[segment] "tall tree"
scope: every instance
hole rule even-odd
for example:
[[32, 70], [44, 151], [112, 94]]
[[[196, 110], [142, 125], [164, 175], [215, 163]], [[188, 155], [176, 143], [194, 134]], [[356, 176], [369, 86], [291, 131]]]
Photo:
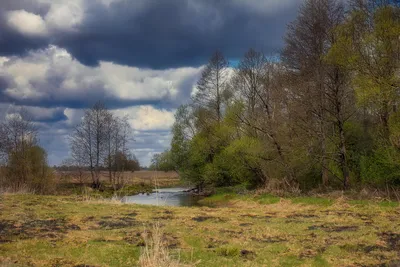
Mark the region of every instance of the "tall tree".
[[[344, 187], [348, 186], [349, 175], [346, 163], [346, 154], [343, 125], [346, 119], [343, 113], [347, 87], [345, 70], [328, 64], [325, 59], [330, 49], [335, 42], [334, 29], [344, 21], [344, 7], [341, 1], [333, 0], [306, 0], [301, 7], [297, 19], [289, 25], [287, 34], [285, 38], [286, 45], [282, 54], [283, 61], [292, 73], [292, 86], [291, 90], [298, 105], [295, 111], [300, 128], [306, 131], [307, 135], [317, 140], [320, 152], [319, 159], [321, 166], [321, 175], [323, 184], [327, 186], [329, 179], [329, 172], [338, 179], [342, 179]], [[333, 133], [331, 129], [332, 116], [339, 129], [340, 143], [336, 146], [340, 147], [339, 152], [335, 151], [331, 152], [328, 148], [329, 142]], [[334, 174], [328, 165], [330, 160], [336, 160], [336, 155], [339, 155], [342, 172], [342, 178]]]
[[76, 157], [83, 155], [85, 156], [90, 169], [92, 180], [92, 186], [96, 188], [100, 188], [100, 168], [104, 161], [104, 157], [107, 155], [106, 138], [107, 138], [106, 131], [106, 122], [110, 115], [103, 102], [97, 102], [93, 107], [85, 111], [85, 113], [81, 123], [75, 127], [74, 131], [71, 136], [71, 152], [75, 158]]
[[200, 78], [197, 84], [197, 91], [194, 97], [194, 104], [198, 106], [199, 108], [206, 109], [211, 117], [213, 119], [219, 123], [222, 118], [224, 97], [225, 95], [226, 85], [228, 77], [228, 71], [229, 64], [228, 62], [220, 51], [216, 51], [212, 56], [207, 64], [203, 70]]
[[388, 141], [389, 133], [389, 121], [391, 114], [397, 111], [397, 107], [399, 100], [398, 89], [400, 85], [400, 78], [398, 74], [400, 66], [400, 44], [399, 40], [400, 30], [400, 7], [398, 1], [379, 1], [375, 0], [363, 1], [355, 1], [354, 8], [349, 17], [346, 21], [338, 30], [340, 38], [332, 52], [342, 58], [340, 62], [343, 66], [352, 68], [354, 75], [353, 84], [355, 88], [358, 102], [367, 112], [377, 117], [381, 127], [381, 136]]

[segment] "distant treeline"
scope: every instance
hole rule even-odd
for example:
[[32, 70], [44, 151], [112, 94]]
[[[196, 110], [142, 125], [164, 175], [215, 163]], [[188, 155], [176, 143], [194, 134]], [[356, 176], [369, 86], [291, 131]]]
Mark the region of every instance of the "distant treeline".
[[191, 103], [182, 106], [177, 110], [170, 150], [154, 156], [151, 168], [178, 171], [181, 177], [201, 186], [226, 186], [245, 184], [251, 187], [265, 186], [295, 190], [307, 190], [318, 187], [347, 189], [369, 186], [386, 188], [400, 186], [400, 12], [399, 1], [383, 0], [352, 0], [347, 2], [336, 0], [306, 0], [302, 5], [295, 20], [289, 24], [284, 40], [284, 47], [279, 57], [268, 57], [261, 52], [249, 49], [237, 66], [231, 66], [220, 50], [213, 54], [203, 71]]
[[[53, 169], [57, 171], [74, 172], [81, 170], [84, 171], [89, 172], [91, 167], [87, 166], [82, 167], [78, 166], [61, 164], [62, 165], [57, 166], [53, 166]], [[137, 159], [128, 159], [125, 163], [126, 168], [125, 171], [132, 172], [137, 171], [144, 170], [147, 168], [142, 168], [139, 163]], [[99, 166], [99, 170], [105, 172], [103, 171], [108, 171], [108, 168], [105, 166]]]
[[[53, 168], [59, 171], [73, 171], [78, 179], [82, 182], [86, 172], [90, 173], [92, 180], [92, 186], [97, 189], [101, 187], [100, 176], [100, 171], [107, 171], [109, 182], [115, 191], [121, 189], [126, 182], [124, 172], [140, 170], [140, 164], [134, 154], [130, 153], [129, 144], [132, 138], [131, 130], [127, 117], [120, 118], [111, 111], [107, 109], [103, 103], [99, 102], [85, 111], [83, 119], [74, 129], [69, 137], [70, 147], [70, 158], [66, 159], [61, 166]], [[54, 170], [48, 167], [46, 151], [40, 146], [37, 138], [38, 132], [36, 124], [27, 110], [21, 109], [20, 111], [10, 115], [5, 121], [0, 123], [0, 190], [14, 191], [27, 190], [39, 193], [47, 193], [54, 191], [55, 181]]]

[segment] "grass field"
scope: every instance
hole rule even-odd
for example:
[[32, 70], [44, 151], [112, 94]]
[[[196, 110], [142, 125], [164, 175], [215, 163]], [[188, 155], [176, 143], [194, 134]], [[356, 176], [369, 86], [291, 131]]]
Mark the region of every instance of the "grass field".
[[92, 183], [90, 172], [84, 172], [80, 180], [79, 176], [77, 172], [68, 171], [60, 172], [56, 172], [55, 191], [54, 193], [58, 195], [87, 195], [90, 197], [110, 197], [116, 194], [119, 195], [131, 195], [143, 192], [148, 192], [157, 187], [170, 187], [182, 185], [177, 172], [147, 171], [123, 172], [124, 182], [123, 188], [117, 192], [114, 191], [110, 183], [109, 184], [108, 172], [101, 172], [100, 180], [102, 184], [102, 191], [97, 191], [91, 190], [90, 185]]
[[[168, 180], [179, 180], [179, 175], [175, 172], [171, 171], [167, 172], [159, 171], [151, 171], [141, 170], [143, 171], [127, 172], [122, 173], [127, 184], [141, 182], [147, 183], [151, 183], [155, 180], [162, 182]], [[57, 171], [56, 174], [57, 180], [63, 180], [67, 182], [71, 182], [78, 183], [80, 182], [78, 177], [77, 172], [71, 171]], [[85, 171], [83, 174], [83, 182], [87, 183], [91, 183], [91, 177], [89, 171]], [[107, 171], [102, 171], [100, 178], [102, 182], [106, 182], [109, 180]]]
[[144, 206], [98, 201], [78, 201], [75, 197], [57, 196], [12, 195], [0, 195], [0, 266], [134, 266], [138, 264], [138, 259], [144, 244], [143, 234], [150, 231], [157, 221], [161, 226], [165, 243], [173, 257], [183, 263], [199, 266], [396, 266], [400, 263], [400, 209], [397, 202], [352, 201], [341, 198], [334, 200], [315, 198], [280, 198], [268, 195], [241, 196], [233, 194], [219, 194], [203, 200], [208, 206], [187, 208], [183, 207], [166, 207]]

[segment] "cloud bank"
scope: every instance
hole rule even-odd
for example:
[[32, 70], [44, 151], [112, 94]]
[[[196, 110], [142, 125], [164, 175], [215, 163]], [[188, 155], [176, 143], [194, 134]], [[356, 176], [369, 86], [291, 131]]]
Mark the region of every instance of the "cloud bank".
[[170, 128], [174, 121], [173, 113], [178, 106], [188, 102], [204, 64], [215, 50], [220, 49], [231, 61], [236, 61], [251, 47], [270, 55], [280, 51], [286, 23], [292, 20], [301, 1], [297, 0], [234, 0], [226, 1], [204, 0], [134, 0], [2, 0], [0, 6], [0, 121], [23, 107], [28, 110], [39, 127], [41, 144], [48, 150], [50, 164], [59, 164], [68, 154], [68, 136], [73, 126], [80, 122], [84, 110], [100, 99], [117, 114], [129, 116], [129, 121], [134, 130], [135, 138], [132, 148], [143, 165], [147, 165], [152, 155], [167, 149], [171, 137]]

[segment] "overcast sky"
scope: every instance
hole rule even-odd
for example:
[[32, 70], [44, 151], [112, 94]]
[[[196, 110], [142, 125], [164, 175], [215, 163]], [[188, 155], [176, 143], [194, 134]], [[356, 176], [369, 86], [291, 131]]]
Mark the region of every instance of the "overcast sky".
[[174, 121], [174, 111], [180, 105], [188, 102], [202, 67], [207, 61], [212, 52], [219, 48], [231, 61], [237, 60], [251, 47], [270, 55], [277, 53], [282, 47], [282, 39], [287, 23], [294, 19], [301, 0], [0, 0], [0, 121], [23, 106], [30, 111], [40, 130], [40, 144], [47, 149], [50, 165], [58, 164], [68, 156], [68, 136], [73, 126], [80, 122], [84, 108], [89, 107], [98, 100], [103, 100], [109, 108], [122, 115], [129, 115], [131, 125], [134, 130], [135, 138], [132, 149], [142, 165], [148, 165], [152, 155], [168, 148], [171, 136], [170, 129]]

